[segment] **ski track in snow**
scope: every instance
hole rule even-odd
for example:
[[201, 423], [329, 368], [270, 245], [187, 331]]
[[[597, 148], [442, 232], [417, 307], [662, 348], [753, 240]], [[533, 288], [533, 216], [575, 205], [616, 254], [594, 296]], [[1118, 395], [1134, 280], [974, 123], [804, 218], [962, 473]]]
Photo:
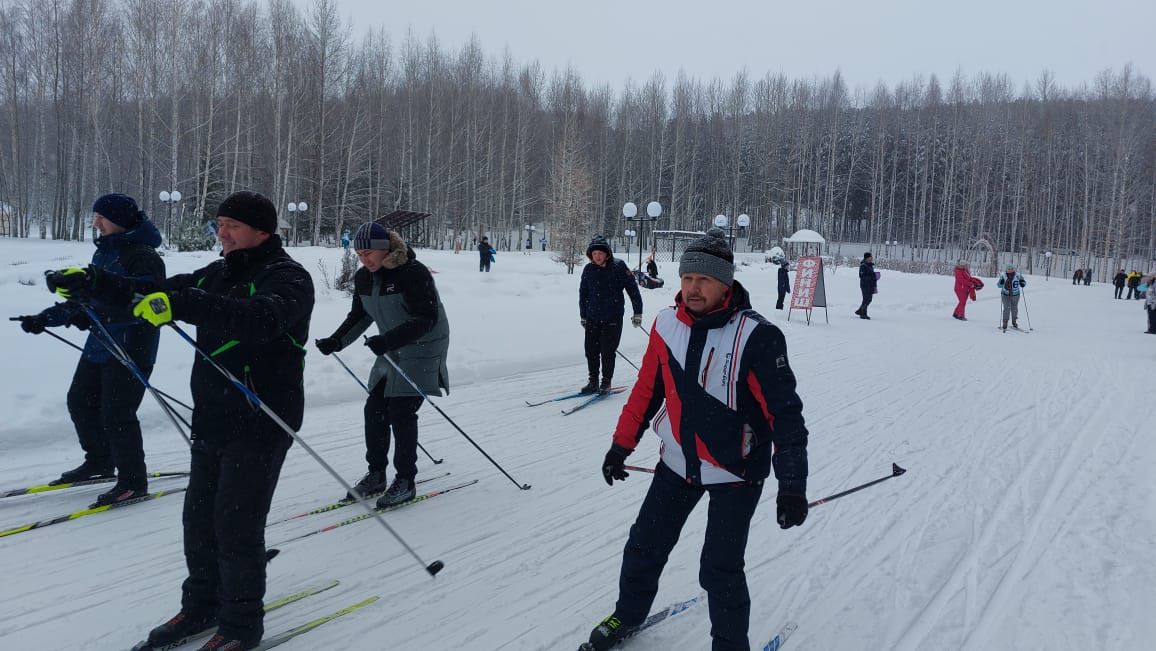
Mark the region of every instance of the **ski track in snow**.
[[[811, 434], [809, 496], [813, 500], [887, 474], [894, 460], [908, 473], [812, 510], [804, 526], [781, 532], [774, 521], [775, 492], [771, 481], [752, 525], [746, 564], [753, 602], [751, 644], [765, 642], [788, 618], [800, 622], [789, 649], [1145, 649], [1156, 636], [1156, 485], [1150, 385], [1155, 338], [1143, 335], [1139, 302], [1112, 301], [1109, 286], [1080, 287], [1028, 277], [1034, 332], [1026, 338], [998, 332], [999, 293], [985, 289], [964, 324], [952, 320], [951, 278], [885, 273], [868, 322], [850, 315], [859, 298], [853, 269], [828, 275], [830, 325], [818, 314], [814, 326], [774, 309], [775, 267], [757, 264], [743, 267], [737, 277], [751, 290], [755, 307], [784, 330]], [[569, 417], [557, 412], [566, 402], [526, 408], [523, 401], [572, 392], [586, 379], [574, 306], [578, 279], [539, 256], [503, 255], [491, 274], [477, 274], [473, 256], [421, 251], [418, 255], [433, 267], [451, 318], [451, 394], [436, 403], [530, 491], [519, 491], [429, 406], [420, 411], [421, 442], [443, 465], [418, 454], [422, 475], [452, 474], [420, 486], [422, 493], [477, 479], [480, 483], [384, 516], [428, 562], [441, 558], [447, 568], [433, 580], [374, 522], [363, 521], [287, 544], [269, 567], [269, 599], [330, 578], [342, 585], [269, 615], [267, 635], [376, 594], [382, 601], [286, 645], [284, 649], [573, 649], [613, 607], [622, 548], [650, 477], [640, 473], [608, 489], [597, 472], [626, 394], [611, 397]], [[178, 609], [183, 568], [179, 495], [0, 539], [0, 649], [125, 649]], [[11, 416], [0, 432], [2, 489], [43, 481], [78, 459], [62, 395], [75, 355], [57, 343], [30, 337], [0, 330], [0, 344], [25, 373], [2, 376]], [[307, 366], [307, 414], [301, 435], [350, 481], [364, 473], [361, 391], [335, 362], [311, 352]], [[287, 459], [270, 515], [271, 522], [339, 499], [345, 492], [298, 448]], [[692, 514], [663, 576], [655, 607], [695, 594], [706, 508]], [[0, 527], [6, 528], [82, 509], [107, 487], [99, 486], [0, 500]], [[710, 645], [707, 608], [699, 608], [632, 640], [631, 650], [704, 649]], [[188, 452], [148, 397], [141, 412], [151, 470], [186, 468]], [[154, 382], [184, 400], [191, 356], [187, 346], [165, 336]], [[359, 514], [352, 506], [268, 528], [270, 545]], [[0, 269], [0, 305], [19, 315], [47, 305], [43, 289], [8, 282]], [[47, 267], [91, 253], [83, 245], [35, 242], [20, 250], [20, 259]], [[337, 292], [320, 292], [311, 335], [324, 337], [344, 316], [348, 301]], [[294, 249], [291, 253], [315, 274], [317, 256], [333, 267], [338, 254], [328, 249]], [[648, 433], [629, 463], [651, 467], [657, 459], [657, 440]], [[627, 327], [621, 350], [637, 364], [647, 339]], [[644, 294], [647, 322], [675, 293], [669, 287]], [[207, 258], [169, 254], [170, 273], [196, 268]], [[362, 375], [372, 360], [353, 346], [342, 357]], [[630, 385], [635, 371], [620, 358], [615, 384]], [[152, 480], [151, 491], [183, 486], [185, 479]], [[0, 256], [11, 255], [11, 241], [0, 240]]]

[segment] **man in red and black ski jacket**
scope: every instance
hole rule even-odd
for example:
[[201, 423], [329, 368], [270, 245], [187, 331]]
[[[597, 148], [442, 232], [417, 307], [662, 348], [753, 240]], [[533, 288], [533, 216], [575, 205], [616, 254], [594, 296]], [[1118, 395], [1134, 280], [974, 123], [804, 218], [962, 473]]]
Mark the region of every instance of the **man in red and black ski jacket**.
[[674, 307], [663, 310], [655, 320], [639, 376], [619, 420], [601, 472], [608, 483], [626, 478], [625, 461], [650, 426], [661, 438], [661, 460], [625, 547], [616, 611], [591, 632], [594, 648], [607, 648], [643, 621], [656, 595], [659, 576], [687, 518], [704, 493], [711, 494], [707, 528], [701, 557], [700, 582], [708, 593], [714, 651], [747, 650], [750, 603], [743, 567], [749, 527], [765, 481], [773, 467], [778, 484], [778, 522], [783, 529], [802, 524], [806, 517], [807, 433], [782, 333], [752, 309], [746, 289], [733, 280], [733, 257], [724, 239], [708, 235], [690, 245], [680, 261], [681, 288]]

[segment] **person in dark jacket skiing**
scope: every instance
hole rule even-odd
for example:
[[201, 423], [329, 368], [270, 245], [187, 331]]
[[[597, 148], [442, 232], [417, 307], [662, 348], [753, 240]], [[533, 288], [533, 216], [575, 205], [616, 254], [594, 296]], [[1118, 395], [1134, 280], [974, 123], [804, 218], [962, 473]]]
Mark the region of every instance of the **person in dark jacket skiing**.
[[[80, 466], [65, 472], [50, 484], [61, 484], [111, 476], [115, 467], [117, 480], [115, 486], [97, 497], [94, 507], [133, 499], [147, 494], [148, 482], [140, 423], [136, 415], [146, 387], [111, 354], [100, 328], [90, 329], [90, 318], [80, 304], [71, 301], [57, 304], [36, 315], [19, 317], [24, 331], [39, 335], [45, 328], [66, 325], [90, 330], [67, 395], [67, 407], [86, 458]], [[98, 197], [93, 206], [93, 226], [100, 234], [94, 241], [96, 249], [91, 262], [92, 267], [148, 281], [164, 281], [165, 265], [155, 250], [161, 243], [161, 235], [133, 198], [123, 194], [113, 193]], [[126, 353], [147, 379], [156, 361], [159, 334], [154, 328], [133, 318], [129, 311], [94, 302], [90, 306], [101, 319], [104, 329]]]
[[867, 313], [868, 307], [871, 302], [877, 287], [877, 281], [874, 269], [873, 257], [870, 252], [866, 252], [860, 265], [859, 270], [859, 276], [862, 299], [861, 306], [854, 312], [862, 319], [870, 319]]
[[[584, 348], [588, 366], [589, 380], [579, 393], [588, 394], [610, 390], [615, 366], [615, 355], [621, 339], [625, 303], [622, 292], [626, 292], [630, 297], [633, 309], [632, 324], [641, 328], [643, 306], [638, 284], [625, 262], [614, 257], [608, 241], [603, 236], [594, 236], [585, 253], [592, 263], [585, 265], [581, 278], [579, 296], [580, 322], [585, 331]], [[602, 378], [599, 385], [600, 365]]]
[[[287, 254], [277, 234], [277, 212], [269, 198], [244, 190], [228, 196], [217, 209], [218, 234], [224, 258], [191, 273], [172, 276], [162, 283], [134, 281], [93, 268], [60, 274], [57, 286], [78, 295], [91, 295], [112, 304], [130, 305], [137, 293], [145, 296], [134, 305], [133, 313], [158, 327], [176, 319], [196, 326], [196, 346], [239, 379], [293, 430], [301, 428], [304, 408], [303, 369], [314, 291], [310, 274]], [[147, 643], [158, 648], [217, 627], [216, 633], [201, 647], [201, 651], [256, 649], [263, 635], [263, 598], [266, 586], [264, 529], [271, 500], [292, 438], [199, 354], [195, 359], [190, 382], [193, 396], [191, 471], [184, 506], [184, 551], [189, 575], [183, 583], [180, 613], [151, 631]]]
[[789, 265], [788, 261], [784, 258], [779, 261], [780, 266], [777, 275], [778, 283], [777, 287], [778, 293], [778, 297], [775, 308], [779, 310], [783, 309], [785, 297], [790, 292]]
[[601, 470], [607, 484], [626, 479], [625, 462], [651, 424], [662, 442], [659, 463], [624, 549], [616, 609], [592, 630], [589, 642], [596, 650], [610, 649], [645, 620], [657, 592], [660, 575], [690, 513], [705, 493], [710, 500], [698, 577], [707, 594], [714, 651], [749, 651], [750, 600], [744, 572], [745, 552], [751, 521], [772, 466], [777, 480], [777, 522], [784, 529], [804, 524], [807, 514], [807, 431], [782, 332], [751, 308], [748, 292], [734, 278], [733, 256], [724, 239], [707, 236], [693, 242], [680, 259], [681, 292], [675, 297], [675, 306], [661, 311], [655, 320], [638, 379], [621, 414]]
[[1113, 284], [1115, 288], [1115, 299], [1123, 299], [1123, 289], [1124, 289], [1127, 276], [1124, 270], [1120, 269], [1114, 277], [1113, 280]]
[[480, 256], [479, 263], [479, 272], [489, 272], [496, 252], [490, 244], [487, 237], [483, 236], [477, 247]]
[[[449, 388], [446, 360], [449, 342], [449, 324], [432, 275], [398, 234], [370, 221], [359, 228], [354, 239], [354, 248], [363, 266], [354, 275], [354, 294], [350, 313], [333, 334], [316, 342], [318, 350], [327, 356], [351, 344], [370, 326], [376, 324], [379, 333], [364, 342], [378, 358], [367, 383], [371, 392], [364, 406], [367, 473], [354, 487], [361, 497], [386, 491], [376, 504], [382, 508], [414, 499], [417, 469], [418, 411], [425, 400], [420, 393], [440, 395]], [[392, 429], [394, 443], [394, 462], [396, 477], [387, 490], [386, 470]], [[419, 386], [415, 389], [386, 359], [386, 354]]]

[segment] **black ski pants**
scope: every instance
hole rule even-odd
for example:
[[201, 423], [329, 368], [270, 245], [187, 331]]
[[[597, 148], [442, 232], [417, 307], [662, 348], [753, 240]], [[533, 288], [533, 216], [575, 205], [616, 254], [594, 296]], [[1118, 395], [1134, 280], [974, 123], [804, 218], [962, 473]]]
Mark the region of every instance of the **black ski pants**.
[[479, 267], [479, 272], [490, 272], [491, 262], [492, 261], [489, 255], [487, 255], [480, 258]]
[[688, 517], [704, 493], [710, 493], [705, 536], [700, 559], [699, 582], [708, 594], [708, 603], [712, 626], [713, 651], [749, 651], [750, 600], [744, 569], [749, 526], [763, 489], [763, 482], [717, 485], [706, 488], [689, 484], [663, 463], [659, 463], [624, 550], [615, 615], [625, 624], [634, 625], [645, 620], [656, 596], [661, 573]]
[[861, 304], [856, 313], [866, 317], [868, 308], [873, 298], [874, 289], [861, 286], [862, 300]]
[[[67, 396], [67, 406], [87, 463], [104, 467], [115, 466], [120, 488], [139, 490], [147, 489], [146, 469], [140, 424], [136, 413], [141, 403], [145, 390], [144, 385], [118, 361], [111, 359], [104, 363], [95, 363], [82, 358], [78, 363]], [[147, 378], [151, 373], [151, 366], [140, 369]]]
[[[1148, 333], [1156, 333], [1156, 309], [1150, 308], [1146, 308], [1147, 315], [1148, 321]], [[1149, 291], [1156, 291], [1150, 287]]]
[[787, 289], [778, 289], [778, 296], [776, 304], [776, 309], [783, 309], [784, 305], [785, 298], [787, 293]]
[[183, 512], [184, 550], [189, 574], [182, 587], [182, 611], [195, 616], [216, 614], [220, 634], [248, 641], [259, 641], [263, 635], [263, 601], [266, 586], [265, 529], [267, 516], [283, 462], [292, 441], [282, 433], [246, 433], [245, 437], [222, 443], [211, 443], [195, 438], [191, 450], [191, 471]]
[[1123, 294], [1124, 286], [1120, 285], [1121, 286], [1116, 286], [1115, 291], [1115, 299], [1121, 299]]
[[370, 472], [384, 472], [388, 464], [391, 436], [395, 443], [393, 459], [397, 477], [414, 481], [417, 473], [418, 411], [425, 400], [420, 396], [389, 397], [384, 395], [386, 381], [379, 381], [367, 398], [364, 408], [366, 459]]
[[602, 378], [612, 379], [614, 373], [616, 360], [616, 352], [620, 343], [623, 327], [623, 319], [616, 321], [586, 321], [584, 346], [590, 378], [597, 379], [599, 374], [600, 363]]

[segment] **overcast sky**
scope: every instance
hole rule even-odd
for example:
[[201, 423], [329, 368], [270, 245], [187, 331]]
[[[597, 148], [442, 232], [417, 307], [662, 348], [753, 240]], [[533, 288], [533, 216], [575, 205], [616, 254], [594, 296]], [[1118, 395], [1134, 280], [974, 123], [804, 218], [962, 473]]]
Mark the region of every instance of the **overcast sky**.
[[[793, 78], [828, 75], [840, 68], [849, 87], [872, 87], [879, 79], [892, 86], [917, 74], [938, 74], [944, 83], [960, 68], [968, 77], [982, 71], [1007, 73], [1018, 86], [1037, 78], [1044, 69], [1052, 70], [1059, 84], [1071, 88], [1092, 80], [1103, 68], [1121, 69], [1128, 61], [1144, 76], [1156, 76], [1156, 0], [843, 0], [743, 0], [420, 0], [414, 1], [338, 0], [341, 11], [359, 37], [368, 25], [384, 25], [397, 44], [411, 27], [423, 40], [433, 31], [446, 49], [456, 49], [475, 33], [488, 56], [498, 57], [507, 46], [517, 61], [539, 60], [547, 71], [572, 64], [589, 86], [606, 82], [619, 89], [628, 78], [641, 83], [659, 69], [672, 81], [680, 69], [697, 78], [728, 78], [745, 66], [753, 77], [779, 71]], [[304, 8], [310, 0], [294, 0]]]

